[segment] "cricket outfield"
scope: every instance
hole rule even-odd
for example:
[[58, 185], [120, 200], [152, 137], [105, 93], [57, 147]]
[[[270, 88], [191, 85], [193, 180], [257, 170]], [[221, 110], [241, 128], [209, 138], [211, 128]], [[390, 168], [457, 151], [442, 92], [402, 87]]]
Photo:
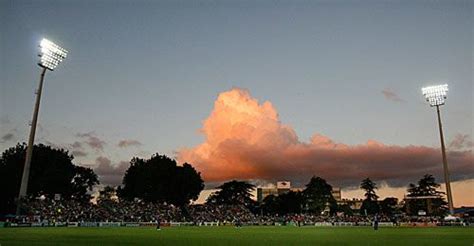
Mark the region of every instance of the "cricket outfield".
[[304, 227], [282, 226], [253, 226], [238, 228], [227, 226], [223, 227], [166, 227], [159, 231], [151, 227], [143, 228], [130, 228], [126, 227], [112, 228], [85, 228], [81, 227], [73, 228], [0, 228], [0, 246], [17, 245], [401, 245], [405, 246], [412, 245], [420, 246], [425, 245], [461, 245], [470, 246], [474, 245], [474, 227], [453, 227], [411, 228], [402, 227], [390, 228], [380, 228], [377, 232], [369, 227], [320, 227], [308, 226]]

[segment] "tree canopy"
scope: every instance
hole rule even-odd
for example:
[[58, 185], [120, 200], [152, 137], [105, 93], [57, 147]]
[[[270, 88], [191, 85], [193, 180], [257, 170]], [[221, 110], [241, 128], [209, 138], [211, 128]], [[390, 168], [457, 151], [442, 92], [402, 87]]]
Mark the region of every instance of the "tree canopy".
[[337, 203], [332, 194], [332, 186], [327, 183], [323, 178], [319, 177], [315, 177], [313, 176], [310, 181], [306, 186], [302, 193], [305, 201], [305, 210], [315, 213], [319, 214], [325, 210], [328, 206], [330, 209], [330, 213], [335, 213], [337, 209]]
[[[89, 201], [90, 197], [88, 194], [92, 189], [94, 185], [99, 184], [97, 176], [92, 169], [72, 164], [73, 156], [69, 154], [67, 150], [54, 148], [43, 144], [34, 145], [27, 191], [27, 194], [35, 196], [40, 195], [51, 196], [55, 194], [61, 194], [63, 197], [76, 199], [84, 201]], [[0, 213], [10, 213], [14, 211], [16, 205], [15, 200], [19, 192], [21, 180], [26, 154], [26, 144], [22, 143], [10, 148], [4, 151], [0, 159]]]
[[378, 201], [376, 200], [380, 197], [376, 194], [375, 190], [378, 189], [378, 188], [375, 182], [374, 182], [369, 178], [365, 178], [367, 179], [362, 180], [360, 187], [362, 189], [365, 191], [364, 196], [365, 196], [365, 200], [372, 201]]
[[197, 172], [190, 164], [185, 163], [181, 166], [177, 165], [176, 161], [164, 155], [155, 154], [149, 159], [133, 158], [130, 163], [130, 166], [125, 173], [121, 187], [117, 191], [117, 195], [122, 199], [130, 200], [137, 198], [154, 202], [165, 202], [181, 206], [187, 204], [192, 200], [196, 200], [204, 187], [204, 184], [199, 172]]
[[380, 205], [380, 212], [385, 215], [390, 217], [394, 215], [399, 212], [398, 207], [397, 209], [398, 199], [394, 197], [388, 197], [386, 198], [380, 202], [379, 207]]
[[272, 214], [272, 215], [276, 214], [283, 215], [290, 213], [301, 213], [303, 208], [303, 203], [304, 201], [302, 193], [300, 192], [289, 191], [289, 192], [281, 194], [277, 196], [273, 195], [270, 195], [264, 198], [262, 202], [261, 207], [263, 211], [262, 212], [266, 214]]
[[233, 180], [223, 184], [216, 188], [221, 189], [213, 193], [209, 196], [206, 202], [212, 204], [230, 204], [234, 205], [239, 204], [247, 206], [253, 205], [255, 202], [251, 198], [252, 194], [251, 193], [255, 188], [255, 186], [249, 183], [244, 181], [239, 181]]
[[364, 194], [365, 198], [360, 209], [361, 214], [375, 214], [379, 212], [380, 208], [378, 204], [378, 200], [379, 196], [377, 195], [375, 190], [378, 189], [376, 183], [371, 180], [370, 178], [365, 178], [367, 179], [362, 180], [360, 186], [360, 188], [364, 190], [365, 192]]
[[443, 197], [444, 193], [437, 190], [440, 186], [432, 175], [426, 173], [418, 182], [417, 184], [410, 183], [407, 192], [408, 192], [407, 197], [411, 198], [413, 199], [407, 199], [405, 203], [405, 209], [408, 214], [412, 215], [416, 215], [421, 210], [427, 212], [428, 215], [444, 215], [447, 211], [446, 202]]

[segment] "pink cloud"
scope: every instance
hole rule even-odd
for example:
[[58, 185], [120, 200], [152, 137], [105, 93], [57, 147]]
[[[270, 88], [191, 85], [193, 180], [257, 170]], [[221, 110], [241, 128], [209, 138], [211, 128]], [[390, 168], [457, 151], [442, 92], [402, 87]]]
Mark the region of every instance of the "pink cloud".
[[[259, 103], [257, 99], [251, 97], [247, 90], [235, 88], [220, 94], [215, 102], [213, 111], [204, 122], [201, 131], [205, 137], [205, 141], [197, 146], [178, 150], [178, 161], [192, 163], [203, 175], [206, 182], [224, 181], [231, 179], [245, 179], [274, 181], [279, 180], [292, 180], [297, 184], [305, 183], [311, 176], [316, 175], [326, 178], [335, 185], [357, 185], [364, 177], [369, 177], [375, 180], [385, 180], [391, 185], [401, 186], [419, 179], [422, 175], [427, 173], [434, 174], [440, 179], [442, 171], [441, 156], [439, 149], [423, 146], [411, 145], [407, 146], [387, 145], [370, 139], [366, 144], [352, 145], [337, 143], [328, 137], [318, 134], [314, 134], [309, 142], [300, 141], [293, 128], [280, 122], [277, 111], [269, 101]], [[453, 180], [460, 180], [474, 177], [474, 159], [471, 151], [450, 151], [448, 155], [451, 174]]]

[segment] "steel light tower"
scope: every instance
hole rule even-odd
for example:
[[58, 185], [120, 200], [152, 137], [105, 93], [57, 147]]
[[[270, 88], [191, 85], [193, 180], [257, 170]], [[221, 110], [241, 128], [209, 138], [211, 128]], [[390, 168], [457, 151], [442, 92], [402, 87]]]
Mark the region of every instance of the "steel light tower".
[[442, 127], [440, 112], [439, 106], [444, 105], [448, 89], [448, 84], [439, 85], [422, 88], [422, 92], [426, 99], [429, 103], [431, 107], [436, 107], [437, 111], [439, 129], [440, 133], [441, 146], [443, 163], [444, 172], [444, 176], [447, 194], [450, 214], [453, 214], [454, 211], [452, 195], [450, 183], [449, 171], [447, 161], [445, 148], [444, 137]]
[[43, 38], [39, 44], [40, 50], [39, 55], [40, 59], [38, 64], [42, 69], [38, 88], [36, 94], [36, 99], [30, 131], [25, 162], [24, 166], [19, 194], [17, 204], [17, 214], [18, 216], [21, 212], [22, 199], [26, 196], [28, 184], [31, 160], [32, 158], [34, 141], [39, 110], [43, 84], [45, 74], [47, 70], [53, 71], [59, 64], [67, 55], [67, 51], [59, 46], [52, 42], [47, 39]]

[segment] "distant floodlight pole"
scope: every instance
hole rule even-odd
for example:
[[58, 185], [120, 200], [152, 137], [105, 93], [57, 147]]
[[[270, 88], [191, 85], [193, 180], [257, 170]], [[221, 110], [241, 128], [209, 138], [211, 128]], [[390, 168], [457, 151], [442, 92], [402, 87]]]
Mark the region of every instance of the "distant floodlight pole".
[[440, 111], [439, 106], [444, 105], [448, 89], [448, 84], [433, 86], [422, 88], [422, 92], [426, 99], [432, 107], [436, 106], [437, 112], [440, 135], [442, 153], [444, 172], [444, 176], [446, 187], [449, 208], [450, 214], [454, 213], [453, 201], [452, 196], [450, 181], [449, 172], [447, 161], [445, 146], [441, 120]]
[[43, 38], [39, 44], [40, 50], [39, 56], [41, 60], [37, 63], [42, 69], [38, 89], [36, 93], [36, 99], [30, 131], [25, 162], [24, 166], [19, 194], [17, 204], [17, 215], [20, 215], [21, 211], [21, 207], [22, 199], [26, 196], [28, 184], [31, 160], [32, 158], [34, 141], [39, 110], [43, 84], [45, 74], [47, 70], [53, 71], [59, 64], [67, 55], [67, 51], [59, 46], [48, 40]]

